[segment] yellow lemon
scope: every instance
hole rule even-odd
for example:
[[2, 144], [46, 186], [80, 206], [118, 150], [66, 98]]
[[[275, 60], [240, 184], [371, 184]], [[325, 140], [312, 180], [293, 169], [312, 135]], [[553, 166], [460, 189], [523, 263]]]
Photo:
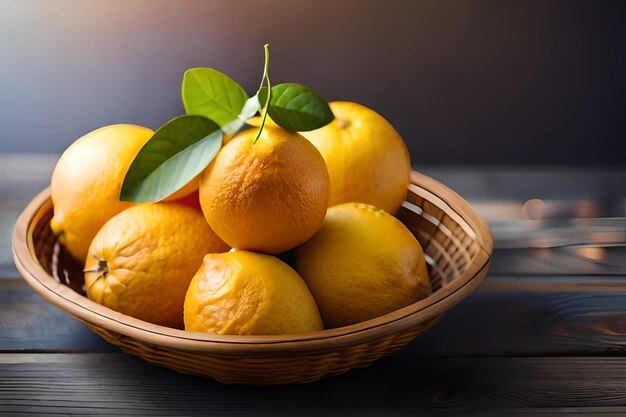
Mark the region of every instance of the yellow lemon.
[[218, 236], [232, 247], [276, 254], [301, 244], [313, 235], [323, 220], [326, 210], [330, 191], [329, 178], [323, 158], [315, 147], [298, 133], [275, 127], [266, 126], [257, 142], [253, 143], [259, 129], [249, 129], [237, 135], [224, 146], [200, 177], [200, 203], [206, 219]]
[[363, 203], [346, 203], [329, 208], [325, 219], [317, 234], [297, 250], [296, 268], [307, 284], [316, 301], [325, 326], [329, 328], [350, 325], [386, 314], [420, 300], [429, 294], [429, 278], [421, 246], [409, 230], [398, 220], [384, 211]]
[[227, 253], [206, 255], [201, 267], [189, 285], [184, 304], [185, 330], [221, 334], [260, 335], [280, 335], [322, 330], [322, 323], [315, 302], [302, 278], [292, 269], [274, 256], [246, 251], [235, 250]]
[[85, 284], [88, 297], [98, 303], [127, 315], [159, 325], [183, 328], [183, 307], [185, 294], [190, 281], [202, 263], [205, 254], [225, 251], [229, 249], [213, 232], [199, 211], [181, 204], [167, 203], [143, 203], [124, 210], [105, 223], [90, 245], [85, 267]]
[[371, 204], [394, 215], [406, 197], [411, 167], [409, 155], [404, 141], [389, 122], [373, 110], [354, 102], [331, 102], [330, 107], [336, 118], [331, 123], [319, 129], [300, 133], [312, 142], [324, 157], [330, 177], [331, 187], [330, 206], [348, 202], [359, 202]]
[[[51, 194], [54, 210], [54, 216], [51, 221], [51, 230], [59, 236], [59, 240], [78, 261], [84, 262], [89, 245], [98, 231], [106, 221], [124, 209], [130, 207], [131, 203], [118, 201], [124, 176], [136, 155], [153, 134], [151, 129], [135, 125], [119, 124], [104, 127], [87, 134], [76, 141], [65, 151], [57, 163], [51, 178]], [[197, 180], [191, 182], [168, 199], [175, 199], [188, 194], [197, 188]]]

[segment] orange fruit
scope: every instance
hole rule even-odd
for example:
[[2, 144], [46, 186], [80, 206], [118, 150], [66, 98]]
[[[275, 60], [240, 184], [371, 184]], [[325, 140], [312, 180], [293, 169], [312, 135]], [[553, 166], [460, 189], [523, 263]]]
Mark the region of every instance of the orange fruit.
[[409, 153], [402, 138], [389, 122], [373, 110], [354, 102], [330, 102], [330, 107], [336, 118], [332, 122], [318, 130], [300, 133], [313, 143], [324, 157], [330, 177], [331, 191], [329, 206], [350, 202], [359, 202], [371, 204], [391, 214], [395, 214], [406, 197], [411, 168]]
[[184, 304], [185, 330], [221, 334], [258, 335], [280, 335], [322, 330], [322, 323], [315, 302], [302, 278], [292, 269], [274, 256], [246, 251], [235, 250], [227, 253], [206, 255], [202, 265], [189, 285]]
[[[50, 223], [53, 233], [57, 235], [59, 240], [78, 261], [84, 262], [91, 241], [106, 221], [126, 208], [131, 207], [132, 203], [119, 201], [122, 182], [134, 158], [153, 133], [151, 129], [134, 125], [118, 124], [104, 127], [91, 132], [74, 142], [62, 155], [56, 165], [51, 180], [51, 194], [54, 210], [54, 216]], [[191, 182], [168, 199], [176, 199], [192, 192], [197, 186], [197, 180]]]
[[159, 325], [178, 328], [183, 328], [183, 306], [185, 294], [190, 281], [202, 263], [205, 254], [225, 251], [229, 248], [213, 232], [199, 211], [181, 204], [169, 203], [142, 203], [126, 209], [107, 221], [92, 241], [85, 264], [85, 284], [88, 297], [100, 304], [127, 315]]
[[346, 203], [329, 208], [325, 220], [316, 234], [308, 241], [297, 249], [296, 268], [307, 284], [316, 301], [325, 326], [330, 328], [351, 325], [383, 315], [413, 303], [427, 296], [430, 290], [428, 274], [422, 248], [411, 232], [397, 219], [384, 211], [363, 203]]
[[280, 128], [266, 126], [257, 142], [253, 143], [259, 129], [250, 129], [238, 134], [223, 147], [200, 177], [200, 203], [206, 219], [218, 236], [232, 247], [276, 254], [301, 244], [313, 235], [323, 220], [326, 211], [329, 195], [329, 178], [323, 158], [313, 145], [297, 133]]

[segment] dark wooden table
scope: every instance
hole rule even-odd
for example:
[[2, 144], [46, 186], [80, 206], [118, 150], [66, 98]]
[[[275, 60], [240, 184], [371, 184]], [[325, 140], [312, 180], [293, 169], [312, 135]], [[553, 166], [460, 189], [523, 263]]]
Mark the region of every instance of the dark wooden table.
[[[71, 317], [45, 302], [24, 283], [12, 265], [10, 239], [13, 223], [26, 202], [47, 185], [55, 158], [50, 156], [17, 156], [0, 156], [0, 376], [0, 415], [199, 415], [353, 415], [357, 416], [458, 414], [463, 415], [626, 415], [626, 212], [626, 169], [553, 170], [549, 169], [482, 169], [458, 167], [422, 167], [422, 171], [439, 179], [466, 197], [489, 222], [495, 236], [496, 248], [490, 273], [479, 289], [452, 310], [434, 327], [397, 353], [368, 367], [308, 384], [262, 388], [225, 385], [160, 368], [120, 352]], [[573, 220], [569, 217], [593, 217]]]

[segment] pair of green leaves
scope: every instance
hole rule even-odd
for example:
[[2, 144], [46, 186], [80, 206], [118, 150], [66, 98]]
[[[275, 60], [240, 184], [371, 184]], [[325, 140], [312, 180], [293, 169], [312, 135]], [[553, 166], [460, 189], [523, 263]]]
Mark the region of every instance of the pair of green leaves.
[[197, 176], [213, 159], [221, 147], [224, 134], [233, 135], [243, 127], [248, 120], [260, 111], [263, 119], [257, 138], [260, 134], [268, 114], [278, 125], [293, 131], [307, 131], [319, 128], [332, 121], [334, 117], [326, 101], [308, 87], [293, 83], [279, 84], [271, 87], [268, 74], [269, 60], [269, 49], [266, 44], [265, 68], [260, 88], [253, 97], [249, 97], [241, 86], [225, 74], [210, 68], [193, 68], [185, 72], [181, 89], [182, 99], [187, 115], [176, 117], [159, 128], [137, 155], [126, 174], [122, 187], [120, 200], [134, 202], [159, 201], [175, 192]]
[[265, 77], [261, 87], [255, 96], [249, 98], [241, 86], [226, 75], [210, 68], [194, 68], [186, 71], [183, 79], [182, 90], [183, 104], [188, 115], [199, 115], [209, 118], [217, 123], [225, 133], [231, 135], [237, 132], [249, 118], [253, 117], [259, 110], [264, 110], [267, 106], [267, 114], [279, 125], [287, 129], [295, 131], [310, 131], [321, 127], [332, 121], [334, 117], [326, 101], [314, 91], [302, 85], [294, 83], [279, 84], [271, 87], [270, 99], [268, 103], [267, 93], [269, 85], [269, 78]]

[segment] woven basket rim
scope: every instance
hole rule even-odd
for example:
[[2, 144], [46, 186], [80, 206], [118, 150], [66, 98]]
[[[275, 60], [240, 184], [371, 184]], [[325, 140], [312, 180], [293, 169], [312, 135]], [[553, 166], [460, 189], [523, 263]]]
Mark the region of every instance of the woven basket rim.
[[33, 228], [42, 215], [52, 208], [49, 186], [29, 203], [17, 220], [12, 240], [14, 260], [17, 268], [27, 283], [46, 300], [82, 321], [152, 345], [190, 351], [208, 351], [219, 354], [232, 355], [285, 354], [308, 351], [327, 350], [331, 347], [344, 347], [366, 342], [413, 327], [442, 314], [467, 295], [480, 283], [488, 267], [493, 247], [491, 234], [487, 226], [464, 199], [447, 187], [431, 178], [413, 171], [411, 177], [412, 191], [446, 209], [446, 213], [474, 234], [479, 250], [464, 272], [447, 285], [430, 296], [406, 307], [376, 318], [350, 326], [300, 334], [279, 336], [252, 336], [218, 335], [191, 332], [155, 325], [120, 313], [98, 304], [75, 292], [69, 287], [57, 281], [45, 271], [34, 255]]

